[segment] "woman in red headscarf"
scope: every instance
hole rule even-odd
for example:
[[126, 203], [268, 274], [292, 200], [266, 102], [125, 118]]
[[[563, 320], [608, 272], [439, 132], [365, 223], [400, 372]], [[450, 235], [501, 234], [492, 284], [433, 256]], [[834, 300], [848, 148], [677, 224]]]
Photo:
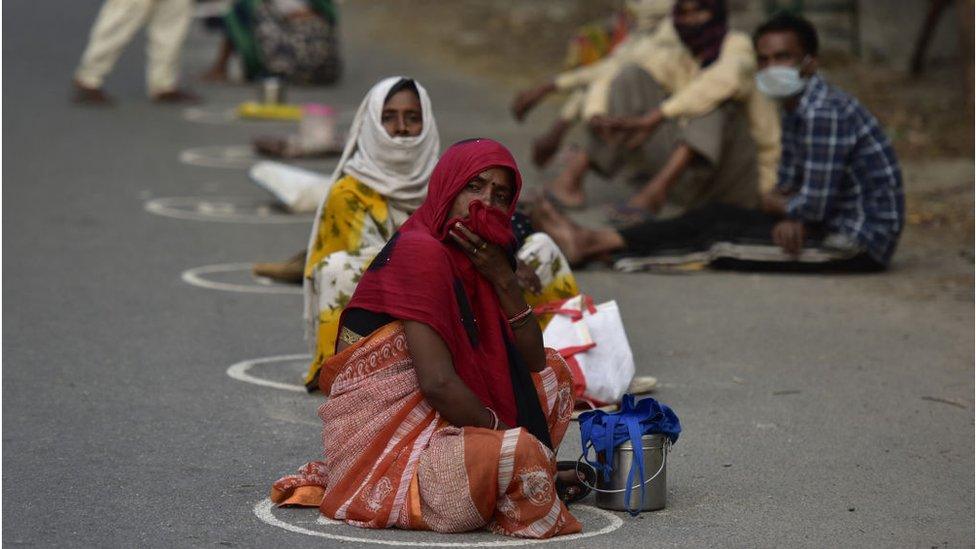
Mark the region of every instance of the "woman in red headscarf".
[[319, 378], [320, 389], [330, 398], [318, 410], [323, 423], [324, 461], [309, 463], [297, 474], [277, 481], [271, 499], [280, 505], [317, 505], [325, 516], [362, 527], [420, 529], [455, 533], [483, 528], [513, 536], [541, 538], [581, 531], [580, 525], [557, 494], [555, 451], [567, 427], [574, 401], [568, 368], [556, 351], [544, 349], [539, 327], [514, 275], [514, 241], [510, 221], [522, 183], [514, 158], [503, 145], [484, 138], [457, 143], [446, 151], [431, 175], [427, 199], [372, 262], [341, 318], [337, 354], [326, 363]]

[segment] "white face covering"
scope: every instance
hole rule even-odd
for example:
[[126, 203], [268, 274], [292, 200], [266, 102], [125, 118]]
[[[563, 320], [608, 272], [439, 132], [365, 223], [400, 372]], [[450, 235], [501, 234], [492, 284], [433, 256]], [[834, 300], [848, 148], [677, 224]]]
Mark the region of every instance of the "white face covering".
[[426, 196], [428, 180], [438, 159], [440, 143], [438, 130], [427, 91], [418, 82], [414, 81], [420, 99], [423, 129], [417, 137], [390, 136], [382, 124], [382, 114], [385, 98], [390, 89], [404, 77], [396, 76], [383, 79], [369, 91], [360, 106], [352, 123], [346, 148], [335, 171], [334, 180], [343, 173], [351, 175], [386, 198], [388, 205], [408, 214], [420, 206]]
[[800, 94], [805, 88], [809, 79], [800, 75], [800, 70], [806, 63], [806, 57], [799, 67], [783, 66], [771, 66], [757, 72], [756, 77], [757, 88], [764, 94], [774, 99], [783, 100]]

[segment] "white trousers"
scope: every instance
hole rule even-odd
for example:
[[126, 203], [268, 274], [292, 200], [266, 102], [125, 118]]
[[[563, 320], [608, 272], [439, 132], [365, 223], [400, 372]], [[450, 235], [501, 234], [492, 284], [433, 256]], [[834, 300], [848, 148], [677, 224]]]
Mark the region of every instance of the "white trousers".
[[178, 77], [180, 52], [192, 19], [193, 0], [105, 0], [93, 26], [88, 44], [75, 75], [77, 81], [87, 87], [100, 88], [105, 77], [111, 70], [126, 46], [141, 27], [145, 25], [147, 29], [147, 59], [146, 82], [150, 96], [176, 89]]

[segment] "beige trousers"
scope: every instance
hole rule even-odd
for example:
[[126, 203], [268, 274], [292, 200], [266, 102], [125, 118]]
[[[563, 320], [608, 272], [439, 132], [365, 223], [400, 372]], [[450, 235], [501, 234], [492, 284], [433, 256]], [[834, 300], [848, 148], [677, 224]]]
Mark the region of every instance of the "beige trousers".
[[177, 85], [180, 51], [192, 19], [193, 0], [105, 0], [92, 29], [88, 44], [75, 75], [76, 80], [84, 86], [99, 88], [126, 46], [141, 27], [145, 25], [147, 32], [147, 70], [146, 75], [147, 89], [150, 96], [175, 89]]

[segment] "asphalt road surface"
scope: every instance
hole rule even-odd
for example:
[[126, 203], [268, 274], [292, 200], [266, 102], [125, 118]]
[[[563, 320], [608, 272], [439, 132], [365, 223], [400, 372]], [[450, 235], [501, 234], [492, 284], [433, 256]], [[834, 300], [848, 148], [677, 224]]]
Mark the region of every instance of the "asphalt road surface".
[[[314, 511], [269, 510], [262, 503], [273, 480], [319, 454], [321, 432], [314, 412], [320, 399], [295, 390], [304, 369], [299, 297], [290, 289], [256, 282], [237, 264], [285, 258], [305, 245], [308, 219], [280, 218], [262, 191], [248, 182], [240, 149], [211, 149], [244, 144], [256, 134], [289, 131], [288, 125], [244, 123], [223, 117], [229, 108], [255, 94], [249, 86], [195, 86], [208, 100], [198, 110], [153, 106], [143, 92], [144, 39], [137, 37], [106, 84], [119, 103], [111, 109], [80, 108], [67, 102], [68, 84], [99, 2], [10, 0], [4, 5], [3, 84], [3, 540], [6, 545], [101, 547], [318, 547], [336, 545], [525, 544], [488, 534], [443, 535], [394, 531], [366, 531], [318, 520]], [[669, 460], [669, 508], [635, 518], [576, 506], [588, 537], [556, 540], [550, 546], [955, 547], [973, 544], [973, 302], [946, 294], [918, 300], [891, 293], [889, 283], [917, 266], [899, 262], [885, 275], [831, 277], [701, 273], [686, 276], [622, 275], [595, 268], [579, 274], [583, 288], [599, 300], [618, 299], [640, 371], [661, 379], [656, 397], [674, 407], [686, 429]], [[341, 84], [331, 89], [293, 90], [292, 99], [328, 101], [348, 113], [373, 81], [392, 73], [412, 74], [429, 88], [444, 143], [478, 135], [499, 138], [527, 160], [528, 135], [506, 115], [508, 93], [477, 77], [460, 75], [382, 46], [382, 37], [361, 37], [358, 4], [347, 4], [344, 20], [346, 72]], [[197, 27], [187, 43], [185, 73], [200, 74], [218, 42]], [[560, 451], [561, 458], [576, 458], [579, 434], [574, 432]], [[525, 169], [533, 185], [540, 175]]]

